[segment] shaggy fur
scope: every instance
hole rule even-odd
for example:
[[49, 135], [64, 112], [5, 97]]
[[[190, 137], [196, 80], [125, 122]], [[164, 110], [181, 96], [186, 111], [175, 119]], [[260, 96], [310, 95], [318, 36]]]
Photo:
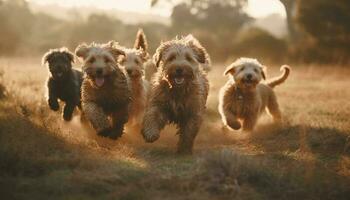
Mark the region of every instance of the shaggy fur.
[[128, 111], [131, 100], [131, 95], [129, 87], [128, 79], [124, 72], [116, 61], [117, 57], [125, 53], [116, 48], [114, 42], [109, 42], [111, 43], [101, 45], [92, 43], [94, 44], [89, 45], [83, 44], [77, 47], [75, 52], [77, 56], [83, 58], [84, 61], [83, 68], [85, 75], [82, 85], [82, 108], [86, 118], [90, 121], [93, 127], [100, 136], [108, 137], [112, 139], [116, 139], [122, 135], [125, 123], [128, 121]]
[[129, 123], [133, 126], [137, 126], [141, 125], [148, 97], [148, 93], [150, 85], [148, 81], [144, 77], [144, 63], [149, 59], [149, 55], [147, 52], [148, 45], [147, 44], [146, 38], [142, 30], [140, 29], [137, 34], [135, 44], [132, 49], [120, 49], [124, 52], [125, 56], [121, 56], [119, 59], [119, 63], [124, 67], [130, 80], [130, 82], [132, 93], [132, 99], [133, 99], [129, 114]]
[[63, 113], [63, 119], [67, 121], [71, 121], [75, 106], [80, 108], [81, 104], [80, 96], [81, 92], [80, 88], [82, 83], [82, 72], [72, 68], [72, 64], [74, 61], [74, 55], [66, 48], [62, 48], [58, 49], [51, 49], [43, 56], [42, 61], [43, 66], [48, 62], [48, 68], [50, 72], [50, 75], [47, 82], [48, 98], [48, 104], [51, 109], [55, 111], [59, 111], [59, 105], [58, 100], [65, 102]]
[[205, 50], [193, 36], [189, 35], [187, 37], [166, 42], [160, 45], [156, 51], [154, 58], [158, 70], [152, 86], [149, 103], [146, 109], [143, 124], [142, 135], [147, 142], [155, 142], [160, 136], [160, 132], [167, 123], [175, 123], [179, 128], [178, 132], [179, 138], [177, 153], [191, 153], [195, 138], [200, 128], [202, 121], [202, 117], [204, 113], [209, 87], [208, 81], [205, 72], [203, 72], [201, 65], [206, 65], [210, 63], [209, 57]]
[[291, 69], [287, 66], [282, 66], [281, 69], [285, 71], [281, 76], [266, 82], [267, 83], [260, 83], [265, 77], [265, 72], [264, 74], [265, 67], [260, 64], [257, 60], [248, 58], [240, 58], [229, 66], [227, 68], [224, 74], [226, 75], [230, 74], [232, 78], [221, 88], [219, 96], [219, 111], [221, 115], [223, 123], [233, 129], [237, 130], [241, 128], [241, 121], [243, 124], [243, 130], [248, 131], [252, 131], [261, 113], [264, 112], [267, 106], [269, 112], [273, 117], [275, 121], [281, 121], [281, 114], [277, 100], [277, 98], [273, 90], [274, 87], [284, 82], [288, 76]]

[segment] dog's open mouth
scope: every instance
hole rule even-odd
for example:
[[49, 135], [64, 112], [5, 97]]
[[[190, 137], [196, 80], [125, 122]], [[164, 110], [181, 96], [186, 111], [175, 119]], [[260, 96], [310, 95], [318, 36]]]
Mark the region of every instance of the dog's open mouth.
[[243, 79], [243, 83], [247, 86], [252, 86], [256, 85], [256, 81], [252, 79]]
[[185, 80], [185, 78], [183, 77], [175, 77], [175, 79], [174, 79], [176, 84], [179, 85], [183, 84]]
[[94, 79], [96, 86], [101, 87], [104, 85], [105, 79], [104, 77], [95, 77], [95, 81]]

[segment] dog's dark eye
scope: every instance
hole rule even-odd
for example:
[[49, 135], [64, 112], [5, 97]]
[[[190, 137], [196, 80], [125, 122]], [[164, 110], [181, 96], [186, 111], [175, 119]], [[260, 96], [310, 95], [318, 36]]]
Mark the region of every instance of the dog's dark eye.
[[258, 73], [258, 70], [256, 69], [254, 69], [254, 72]]
[[111, 62], [111, 61], [106, 55], [104, 58], [104, 62], [106, 63]]
[[243, 71], [245, 69], [244, 65], [243, 67], [241, 67], [239, 71]]
[[94, 63], [96, 59], [93, 57], [92, 57], [88, 59], [89, 64], [90, 63]]
[[186, 54], [185, 57], [187, 61], [192, 62], [193, 62], [193, 58], [188, 54]]
[[137, 59], [134, 59], [134, 61], [138, 66], [140, 63], [141, 62]]
[[173, 54], [169, 56], [167, 60], [167, 62], [171, 62], [171, 61], [175, 60], [176, 56], [177, 55]]

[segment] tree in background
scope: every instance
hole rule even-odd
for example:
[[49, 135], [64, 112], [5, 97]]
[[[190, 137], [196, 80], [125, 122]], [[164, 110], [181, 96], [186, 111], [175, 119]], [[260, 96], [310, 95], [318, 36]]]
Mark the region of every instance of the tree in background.
[[13, 0], [9, 1], [1, 1], [0, 6], [0, 49], [0, 54], [11, 54], [16, 51], [23, 42], [25, 42], [25, 38], [31, 30], [32, 24], [34, 17], [29, 9], [28, 3], [24, 0]]
[[286, 15], [286, 19], [289, 36], [290, 41], [293, 42], [297, 41], [299, 38], [300, 34], [296, 26], [295, 16], [296, 6], [297, 0], [280, 0], [280, 1], [283, 5], [285, 9]]
[[[194, 34], [208, 49], [215, 49], [215, 52], [210, 52], [213, 57], [222, 60], [228, 58], [234, 47], [235, 37], [242, 27], [253, 20], [244, 10], [247, 5], [247, 0], [185, 0], [179, 1], [163, 0], [164, 1], [172, 3], [173, 7], [171, 18], [172, 25], [171, 32], [178, 35]], [[158, 4], [157, 3], [162, 0], [153, 0], [152, 5]]]
[[310, 61], [316, 61], [329, 62], [336, 61], [344, 63], [349, 61], [348, 57], [350, 53], [350, 4], [348, 0], [335, 0], [331, 1], [327, 0], [308, 0], [306, 1], [298, 0], [297, 11], [297, 20], [302, 29], [308, 34], [312, 42], [310, 49]]
[[260, 59], [264, 63], [283, 62], [285, 61], [285, 57], [287, 50], [287, 44], [284, 39], [279, 39], [275, 37], [268, 32], [256, 27], [251, 27], [239, 33], [236, 37], [236, 41], [234, 45], [235, 48], [232, 51], [233, 55], [237, 56], [250, 57], [254, 57]]

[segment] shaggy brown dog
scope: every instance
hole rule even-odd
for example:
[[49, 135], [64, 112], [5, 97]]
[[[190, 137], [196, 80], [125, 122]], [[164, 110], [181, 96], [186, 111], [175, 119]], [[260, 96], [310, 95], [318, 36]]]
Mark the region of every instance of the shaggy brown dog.
[[280, 77], [267, 81], [267, 83], [260, 83], [262, 79], [265, 79], [264, 67], [257, 60], [248, 58], [240, 58], [226, 68], [225, 75], [231, 74], [232, 78], [221, 88], [219, 98], [219, 110], [224, 124], [236, 130], [241, 129], [241, 121], [243, 124], [243, 130], [248, 131], [252, 131], [261, 113], [263, 113], [267, 107], [269, 112], [273, 117], [275, 121], [281, 121], [281, 114], [275, 93], [273, 92], [273, 88], [286, 80], [291, 69], [287, 66], [282, 66], [281, 69], [285, 71]]
[[81, 104], [80, 96], [81, 90], [80, 90], [82, 82], [82, 72], [72, 68], [72, 64], [74, 61], [74, 55], [66, 48], [62, 48], [58, 49], [51, 49], [42, 57], [42, 63], [44, 66], [47, 62], [50, 73], [47, 83], [48, 97], [48, 104], [51, 109], [55, 111], [59, 111], [59, 105], [58, 100], [62, 100], [65, 104], [63, 114], [63, 119], [69, 122], [72, 118], [72, 114], [76, 106], [80, 108]]
[[134, 48], [130, 49], [120, 49], [124, 52], [125, 56], [120, 56], [119, 62], [125, 69], [129, 78], [132, 92], [132, 99], [133, 99], [129, 114], [129, 124], [133, 126], [137, 126], [141, 125], [146, 105], [148, 99], [149, 83], [144, 77], [144, 63], [148, 60], [150, 56], [147, 52], [148, 45], [147, 44], [146, 38], [142, 30], [140, 29], [137, 34], [135, 43]]
[[210, 65], [210, 60], [206, 51], [196, 39], [191, 35], [184, 38], [172, 40], [161, 44], [156, 51], [154, 58], [158, 71], [152, 86], [149, 104], [146, 109], [143, 124], [142, 132], [144, 139], [148, 142], [154, 142], [159, 138], [161, 129], [168, 123], [175, 123], [179, 129], [178, 153], [191, 153], [195, 138], [200, 128], [202, 121], [202, 117], [204, 113], [209, 87], [205, 72], [203, 72], [201, 65]]
[[111, 43], [100, 45], [94, 43], [90, 45], [83, 44], [77, 47], [75, 52], [77, 56], [84, 59], [83, 70], [86, 76], [84, 78], [82, 86], [82, 108], [86, 118], [90, 121], [93, 127], [99, 135], [111, 138], [116, 139], [122, 135], [125, 123], [128, 121], [128, 114], [129, 104], [131, 101], [131, 95], [127, 77], [116, 61], [115, 58], [125, 53], [114, 47], [114, 42], [109, 42]]

